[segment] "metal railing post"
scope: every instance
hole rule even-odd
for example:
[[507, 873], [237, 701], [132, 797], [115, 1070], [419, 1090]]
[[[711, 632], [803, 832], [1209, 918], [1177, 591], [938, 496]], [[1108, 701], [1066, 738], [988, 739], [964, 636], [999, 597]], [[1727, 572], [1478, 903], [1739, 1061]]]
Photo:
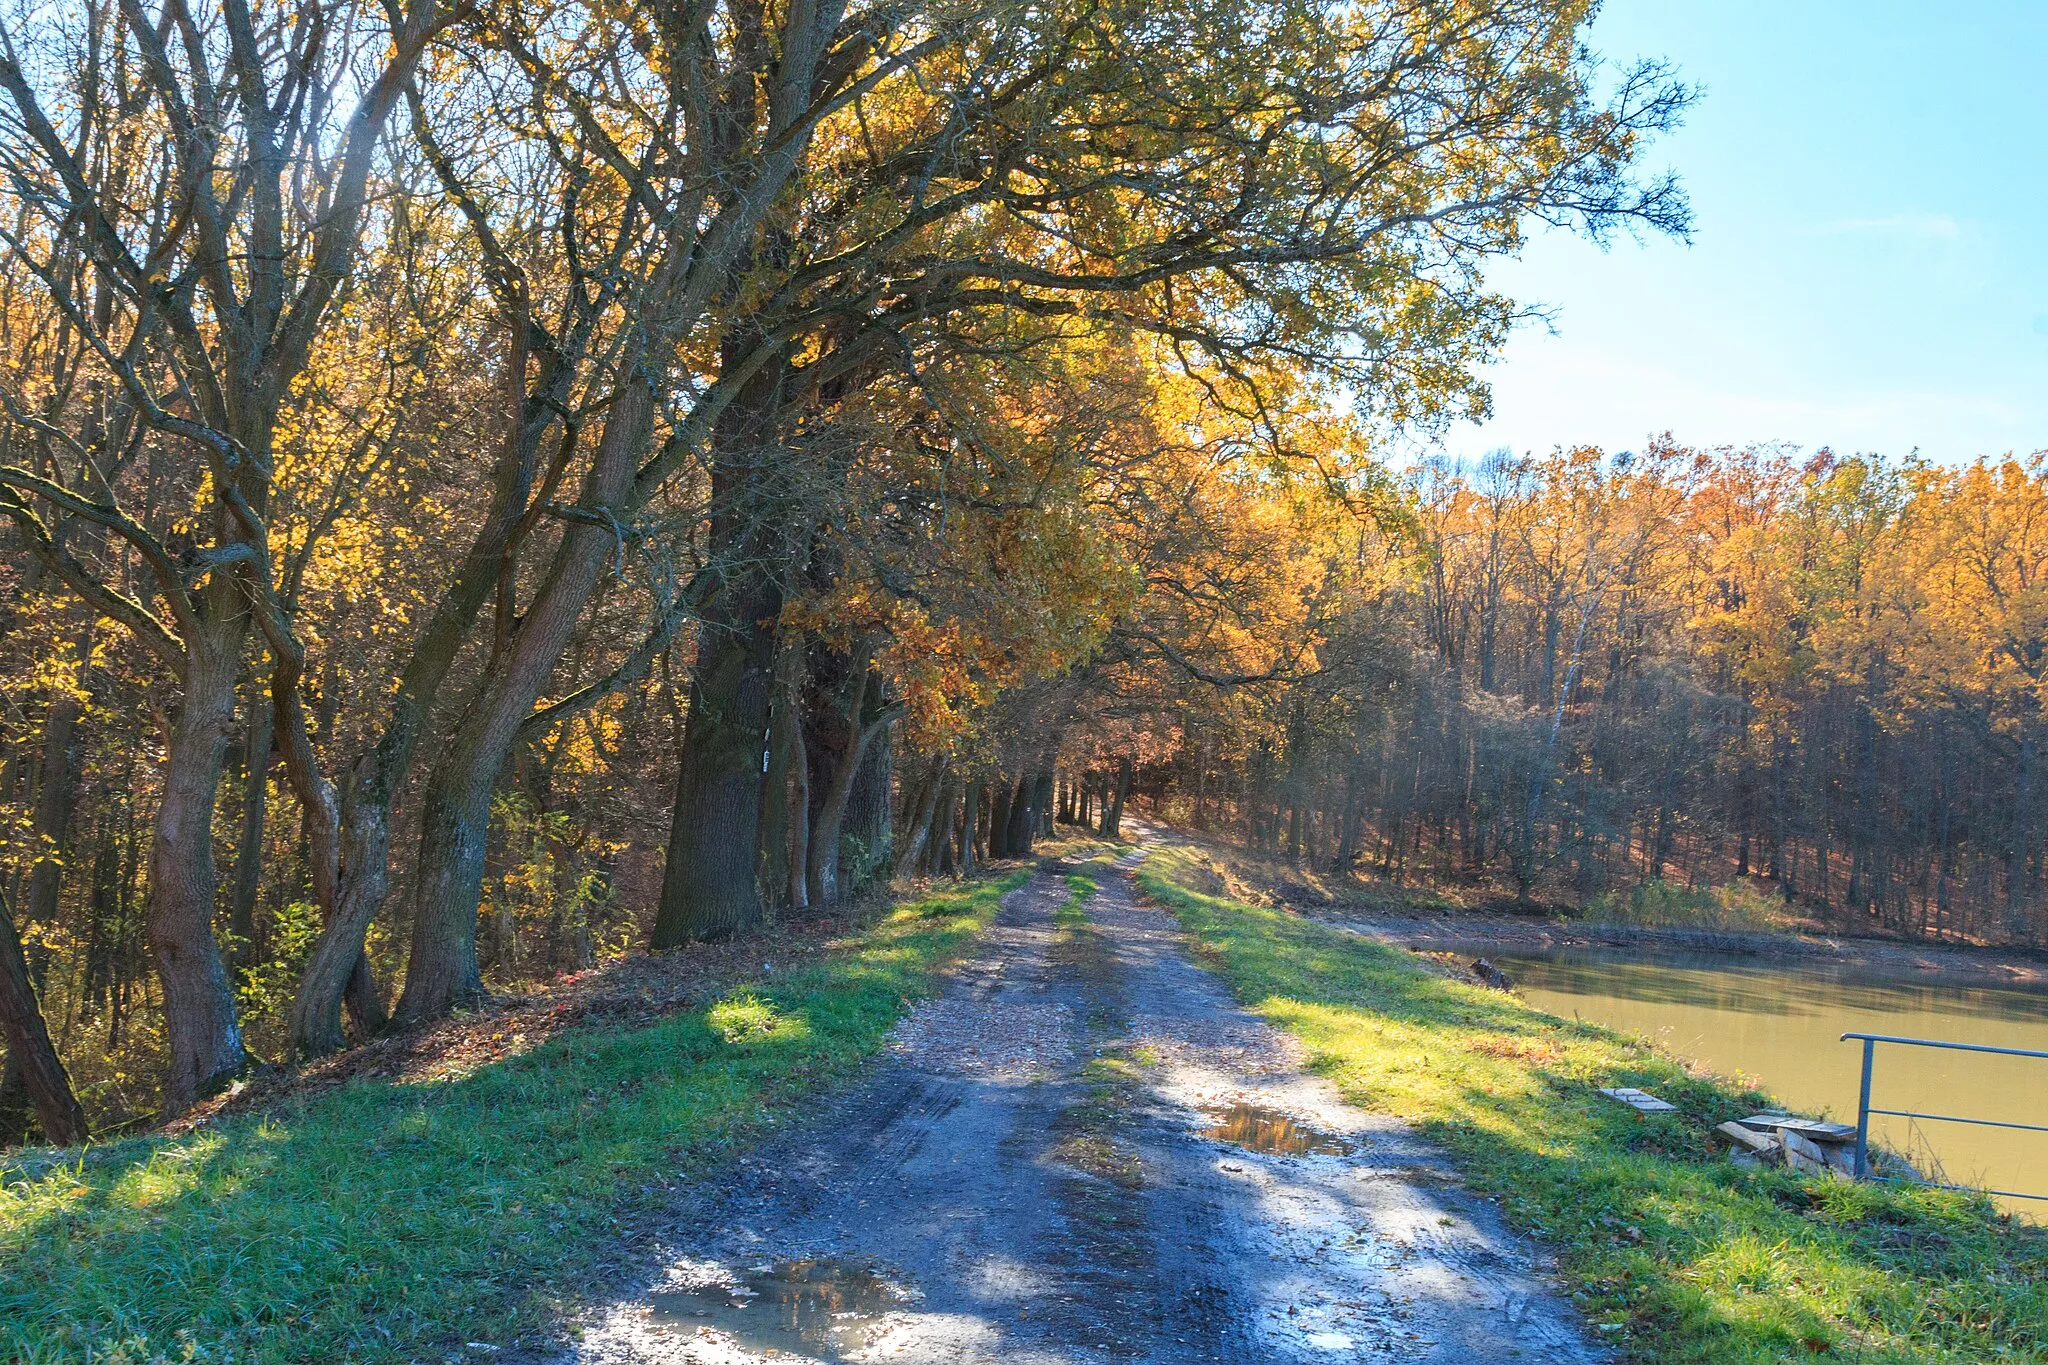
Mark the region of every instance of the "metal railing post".
[[2030, 1193], [1924, 1181], [1911, 1176], [1871, 1176], [1868, 1146], [1870, 1117], [1874, 1114], [1912, 1119], [2048, 1134], [2048, 1125], [2043, 1125], [1919, 1111], [1872, 1108], [1871, 1091], [1875, 1044], [1879, 1043], [1982, 1054], [1991, 1054], [2048, 1060], [2048, 1051], [1860, 1032], [1842, 1033], [1840, 1041], [1859, 1040], [1863, 1042], [1863, 1059], [1854, 1160], [1855, 1178], [1872, 1178], [1884, 1181], [1908, 1181], [1939, 1189], [1960, 1190], [2000, 1197], [2048, 1202], [2048, 1193]]
[[1875, 1039], [1864, 1039], [1858, 1116], [1854, 1160], [1854, 1178], [1860, 1181], [1868, 1177], [1868, 1132]]

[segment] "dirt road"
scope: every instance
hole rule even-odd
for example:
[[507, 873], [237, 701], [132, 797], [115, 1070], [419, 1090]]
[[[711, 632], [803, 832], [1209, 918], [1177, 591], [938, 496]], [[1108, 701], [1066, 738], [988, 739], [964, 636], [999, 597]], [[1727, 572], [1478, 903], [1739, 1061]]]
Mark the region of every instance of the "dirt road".
[[1399, 1124], [1345, 1107], [1326, 1083], [1304, 1074], [1291, 1041], [1237, 1008], [1217, 981], [1188, 962], [1170, 915], [1134, 900], [1120, 869], [1101, 876], [1083, 925], [1055, 920], [1070, 893], [1063, 869], [1043, 869], [1009, 898], [978, 959], [899, 1029], [891, 1059], [816, 1122], [762, 1150], [724, 1190], [679, 1211], [661, 1276], [644, 1291], [591, 1315], [566, 1359], [593, 1364], [786, 1361], [1097, 1362], [1597, 1361], [1608, 1357], [1542, 1280], [1535, 1252], [1506, 1233], [1486, 1203], [1459, 1193], [1444, 1166]]

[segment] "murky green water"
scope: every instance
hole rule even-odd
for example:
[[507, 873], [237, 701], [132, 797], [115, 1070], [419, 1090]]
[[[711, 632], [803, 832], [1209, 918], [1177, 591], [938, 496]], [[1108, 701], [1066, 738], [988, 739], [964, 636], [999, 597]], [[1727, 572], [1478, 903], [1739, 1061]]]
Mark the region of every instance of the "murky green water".
[[[2048, 993], [1953, 985], [1930, 979], [1880, 979], [1798, 962], [1779, 963], [1718, 955], [1658, 955], [1653, 959], [1611, 952], [1570, 951], [1534, 956], [1489, 952], [1529, 1002], [1551, 1012], [1651, 1036], [1668, 1049], [1725, 1073], [1749, 1075], [1792, 1108], [1855, 1122], [1862, 1045], [1837, 1041], [1843, 1032], [1859, 1031], [2048, 1051]], [[1872, 1106], [2048, 1126], [2048, 1060], [1880, 1045], [1874, 1071]], [[2048, 1195], [2048, 1134], [1893, 1118], [1873, 1118], [1873, 1132], [1927, 1168], [1930, 1157], [1952, 1181]], [[2038, 1221], [2048, 1217], [2048, 1203], [2004, 1201], [2004, 1206]]]

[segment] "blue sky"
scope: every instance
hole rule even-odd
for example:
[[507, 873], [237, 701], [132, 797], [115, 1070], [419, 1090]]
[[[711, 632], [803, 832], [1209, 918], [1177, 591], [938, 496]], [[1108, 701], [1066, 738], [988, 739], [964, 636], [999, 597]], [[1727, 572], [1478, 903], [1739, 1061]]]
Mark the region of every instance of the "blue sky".
[[1446, 432], [1447, 451], [1467, 458], [1505, 444], [1520, 452], [1581, 443], [1628, 450], [1666, 427], [1687, 444], [1707, 446], [1767, 441], [1951, 461], [2048, 448], [2048, 0], [1964, 0], [1940, 6], [1875, 0], [1611, 0], [1591, 29], [1591, 44], [1606, 57], [1665, 56], [1706, 91], [1681, 130], [1651, 149], [1650, 164], [1674, 166], [1685, 180], [1697, 217], [1694, 245], [1618, 237], [1607, 251], [1553, 232], [1495, 271], [1494, 282], [1517, 298], [1552, 309], [1554, 335], [1537, 326], [1517, 333], [1491, 371], [1496, 416]]

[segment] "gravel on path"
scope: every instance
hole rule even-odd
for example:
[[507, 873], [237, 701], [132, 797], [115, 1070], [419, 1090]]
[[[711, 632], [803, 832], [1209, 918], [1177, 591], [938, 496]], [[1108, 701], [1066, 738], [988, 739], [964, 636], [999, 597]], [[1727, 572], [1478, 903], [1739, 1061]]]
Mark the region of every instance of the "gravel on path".
[[1087, 931], [1060, 930], [1053, 915], [1069, 896], [1064, 867], [1047, 867], [1009, 897], [975, 960], [899, 1026], [888, 1055], [864, 1084], [828, 1105], [818, 1121], [778, 1136], [714, 1189], [703, 1188], [676, 1207], [655, 1275], [616, 1301], [590, 1309], [558, 1360], [591, 1365], [876, 1361], [1093, 1365], [1097, 1362], [1594, 1362], [1610, 1357], [1545, 1279], [1545, 1262], [1400, 1122], [1347, 1107], [1328, 1083], [1303, 1071], [1299, 1045], [1236, 1006], [1218, 981], [1189, 961], [1173, 917], [1133, 896], [1126, 873], [1142, 849], [1099, 878]]

